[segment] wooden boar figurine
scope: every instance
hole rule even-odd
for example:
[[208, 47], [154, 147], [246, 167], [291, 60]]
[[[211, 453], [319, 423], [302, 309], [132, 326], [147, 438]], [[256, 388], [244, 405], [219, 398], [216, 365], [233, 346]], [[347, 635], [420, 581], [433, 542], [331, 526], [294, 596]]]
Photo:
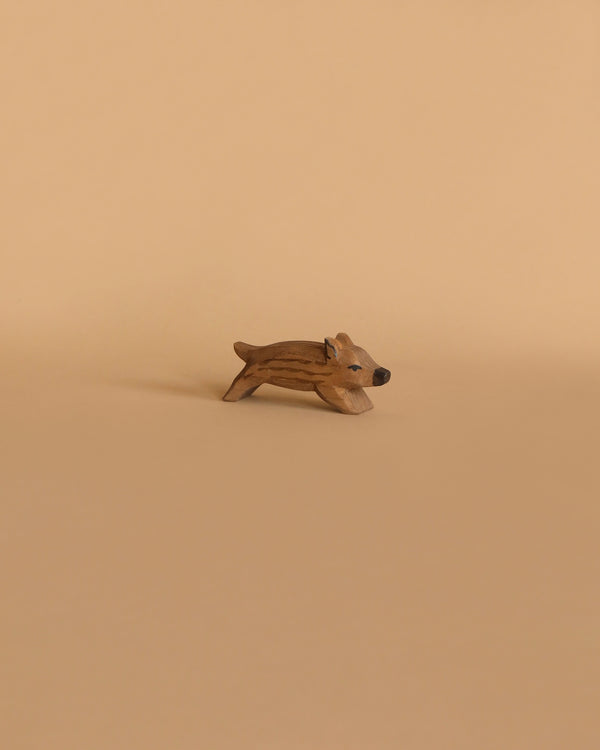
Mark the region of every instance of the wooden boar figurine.
[[309, 391], [313, 390], [326, 402], [344, 414], [359, 414], [372, 408], [372, 404], [363, 387], [384, 385], [391, 377], [390, 371], [377, 365], [365, 350], [355, 345], [347, 334], [339, 333], [335, 338], [325, 338], [324, 343], [304, 341], [287, 341], [264, 346], [255, 346], [241, 342], [234, 343], [234, 351], [247, 363], [234, 380], [224, 397], [224, 401], [237, 401], [250, 395], [261, 385], [266, 383], [297, 390]]

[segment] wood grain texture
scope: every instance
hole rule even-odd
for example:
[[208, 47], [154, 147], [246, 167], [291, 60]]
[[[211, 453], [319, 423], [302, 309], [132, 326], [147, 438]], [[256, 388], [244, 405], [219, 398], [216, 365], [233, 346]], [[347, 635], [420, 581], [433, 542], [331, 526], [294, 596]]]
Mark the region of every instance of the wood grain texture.
[[261, 385], [265, 383], [296, 390], [313, 391], [336, 410], [346, 414], [360, 414], [374, 407], [364, 390], [365, 387], [382, 385], [388, 382], [391, 376], [390, 371], [378, 365], [364, 349], [355, 345], [346, 333], [338, 333], [336, 337], [326, 337], [323, 343], [308, 341], [286, 341], [264, 346], [256, 346], [240, 342], [234, 343], [234, 351], [247, 363], [234, 380], [223, 398], [226, 401], [237, 401], [250, 395]]

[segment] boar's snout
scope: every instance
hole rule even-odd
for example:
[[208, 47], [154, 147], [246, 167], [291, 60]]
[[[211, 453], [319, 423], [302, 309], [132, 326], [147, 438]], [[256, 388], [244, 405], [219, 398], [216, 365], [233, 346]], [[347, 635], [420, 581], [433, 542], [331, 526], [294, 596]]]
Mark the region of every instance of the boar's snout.
[[378, 368], [374, 370], [373, 379], [373, 385], [378, 386], [382, 385], [386, 383], [390, 380], [391, 375], [390, 371], [382, 367], [378, 367]]

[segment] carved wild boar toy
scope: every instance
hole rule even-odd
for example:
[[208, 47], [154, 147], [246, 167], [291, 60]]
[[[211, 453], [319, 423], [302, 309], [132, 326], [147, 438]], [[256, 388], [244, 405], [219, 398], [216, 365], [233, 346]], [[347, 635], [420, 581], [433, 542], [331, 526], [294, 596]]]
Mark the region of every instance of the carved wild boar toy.
[[335, 338], [325, 338], [324, 343], [305, 341], [287, 341], [264, 346], [255, 346], [241, 342], [234, 343], [234, 350], [246, 364], [234, 380], [224, 397], [224, 401], [237, 401], [250, 395], [261, 385], [265, 383], [297, 390], [309, 391], [314, 390], [325, 402], [344, 414], [359, 414], [372, 408], [372, 403], [363, 388], [382, 385], [390, 381], [391, 371], [377, 365], [367, 352], [353, 343], [347, 334], [339, 332]]

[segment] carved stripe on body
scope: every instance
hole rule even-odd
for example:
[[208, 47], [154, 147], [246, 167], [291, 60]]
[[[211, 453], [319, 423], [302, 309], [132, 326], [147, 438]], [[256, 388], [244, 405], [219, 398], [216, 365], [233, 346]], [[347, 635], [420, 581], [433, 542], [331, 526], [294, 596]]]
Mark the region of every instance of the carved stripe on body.
[[255, 370], [256, 373], [282, 372], [286, 372], [300, 373], [312, 376], [321, 376], [326, 373], [322, 371], [318, 371], [318, 372], [301, 368], [295, 368], [287, 366], [268, 366], [266, 367], [258, 366]]
[[313, 360], [307, 359], [278, 357], [274, 357], [272, 358], [262, 360], [262, 364], [267, 364], [273, 362], [290, 362], [302, 364], [313, 364], [317, 366], [326, 366], [326, 362], [321, 365]]

